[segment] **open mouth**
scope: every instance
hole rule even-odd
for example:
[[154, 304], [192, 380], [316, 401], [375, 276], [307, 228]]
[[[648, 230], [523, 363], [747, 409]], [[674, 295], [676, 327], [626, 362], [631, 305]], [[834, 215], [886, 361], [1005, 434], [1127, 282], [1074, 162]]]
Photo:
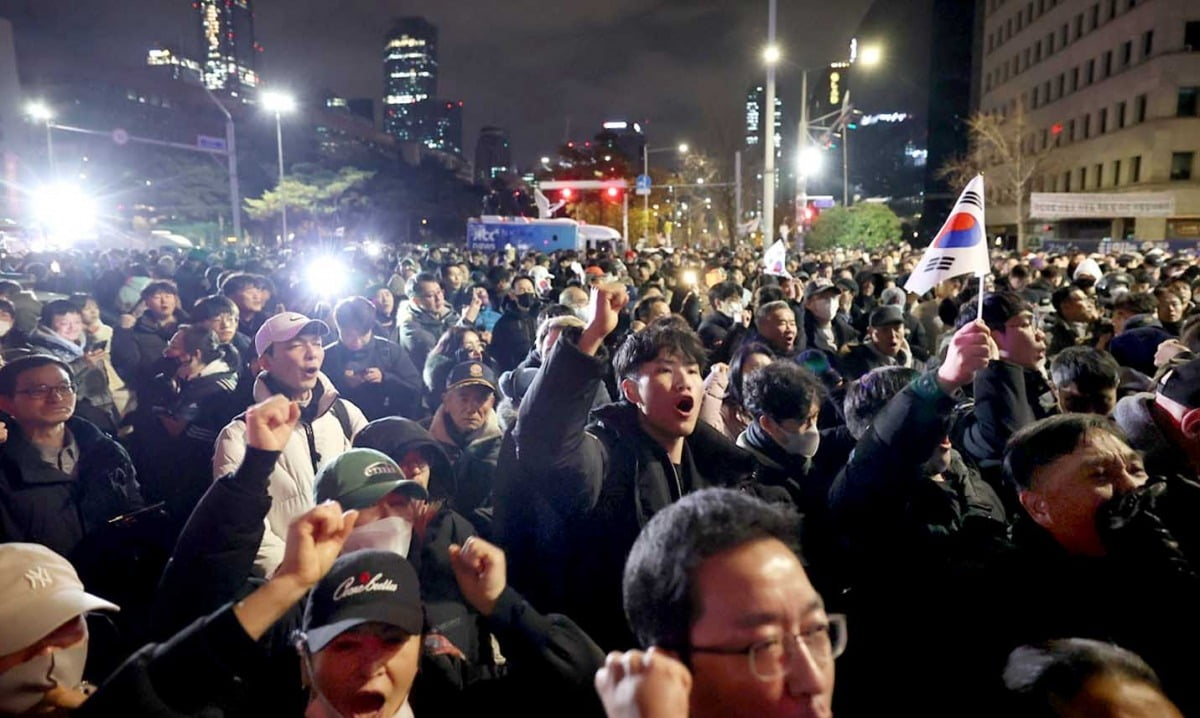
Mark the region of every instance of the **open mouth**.
[[386, 701], [386, 697], [381, 693], [373, 691], [364, 691], [353, 696], [348, 702], [349, 714], [356, 717], [367, 718], [378, 716]]
[[694, 397], [686, 396], [677, 401], [676, 407], [678, 411], [684, 414], [690, 414], [695, 405]]

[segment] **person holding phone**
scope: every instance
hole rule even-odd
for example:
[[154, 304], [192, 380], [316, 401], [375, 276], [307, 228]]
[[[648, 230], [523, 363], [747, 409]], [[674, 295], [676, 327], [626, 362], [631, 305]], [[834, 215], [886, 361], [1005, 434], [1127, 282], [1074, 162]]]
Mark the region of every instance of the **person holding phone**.
[[30, 346], [35, 352], [47, 354], [60, 360], [69, 366], [78, 401], [76, 412], [108, 434], [115, 435], [120, 418], [110, 388], [106, 369], [108, 354], [102, 347], [89, 346], [80, 310], [71, 301], [59, 299], [49, 302], [43, 307], [41, 321], [30, 338]]

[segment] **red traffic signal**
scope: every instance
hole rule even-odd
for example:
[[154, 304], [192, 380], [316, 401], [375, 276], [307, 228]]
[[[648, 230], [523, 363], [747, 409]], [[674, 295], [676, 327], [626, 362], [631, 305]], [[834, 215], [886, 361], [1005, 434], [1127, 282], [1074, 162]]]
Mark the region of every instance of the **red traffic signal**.
[[802, 214], [802, 221], [804, 225], [811, 225], [819, 218], [820, 210], [813, 202], [808, 202], [804, 208]]
[[574, 195], [574, 191], [570, 188], [563, 188], [560, 192], [560, 198], [563, 200], [571, 200]]
[[608, 187], [605, 191], [605, 195], [608, 199], [612, 201], [616, 201], [620, 199], [621, 195], [621, 190], [616, 187]]

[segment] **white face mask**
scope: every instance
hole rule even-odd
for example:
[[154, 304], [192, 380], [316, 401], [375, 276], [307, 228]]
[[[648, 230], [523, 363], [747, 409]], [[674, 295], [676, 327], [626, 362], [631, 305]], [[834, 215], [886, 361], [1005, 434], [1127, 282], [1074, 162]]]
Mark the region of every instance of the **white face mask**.
[[785, 432], [785, 442], [781, 445], [785, 452], [794, 456], [802, 456], [806, 458], [812, 458], [817, 453], [820, 442], [820, 433], [815, 427], [799, 433]]
[[7, 321], [0, 321], [0, 337], [7, 335], [12, 328], [12, 323]]
[[406, 558], [412, 541], [413, 525], [409, 520], [398, 517], [388, 517], [361, 526], [355, 527], [345, 542], [342, 550], [343, 554], [362, 549], [376, 549], [390, 551]]
[[833, 317], [837, 300], [835, 296], [827, 299], [819, 299], [812, 304], [811, 312], [822, 322], [829, 322]]
[[87, 641], [83, 640], [71, 647], [54, 651], [18, 665], [0, 674], [0, 714], [22, 714], [40, 703], [44, 698], [46, 692], [57, 686], [72, 689], [80, 687], [87, 656]]
[[717, 311], [728, 318], [737, 321], [742, 319], [743, 307], [742, 303], [737, 300], [731, 300], [717, 304]]

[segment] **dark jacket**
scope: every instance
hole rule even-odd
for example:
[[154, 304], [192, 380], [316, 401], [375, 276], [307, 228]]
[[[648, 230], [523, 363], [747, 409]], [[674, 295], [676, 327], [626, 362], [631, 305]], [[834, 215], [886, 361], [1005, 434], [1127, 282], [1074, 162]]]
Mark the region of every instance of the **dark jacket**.
[[534, 600], [544, 607], [570, 615], [607, 649], [634, 645], [623, 614], [621, 591], [624, 560], [641, 529], [655, 513], [690, 492], [712, 486], [732, 486], [751, 477], [754, 460], [702, 421], [685, 441], [681, 467], [674, 467], [663, 448], [639, 427], [637, 407], [624, 401], [595, 410], [589, 419], [589, 410], [608, 365], [608, 355], [588, 356], [569, 340], [559, 339], [523, 400], [514, 436], [522, 486], [505, 487], [514, 504], [533, 500], [548, 510], [540, 522], [520, 529], [534, 533], [536, 553], [519, 559], [538, 563], [545, 575], [557, 577], [553, 590]]
[[[959, 600], [982, 575], [976, 564], [1007, 549], [1007, 517], [1001, 500], [989, 486], [955, 454], [941, 481], [933, 481], [925, 464], [945, 434], [955, 399], [942, 392], [931, 372], [918, 378], [890, 401], [859, 440], [848, 463], [830, 490], [830, 507], [843, 552], [842, 564], [849, 586], [845, 607], [852, 625], [860, 626], [854, 655], [839, 661], [839, 681], [852, 687], [840, 692], [838, 711], [857, 716], [881, 713], [880, 696], [887, 696], [916, 680], [927, 664], [949, 649], [956, 660], [941, 663], [940, 690], [922, 705], [922, 715], [961, 715], [961, 701], [973, 691], [984, 672], [974, 661], [974, 625], [987, 623], [990, 614], [968, 601]], [[895, 646], [908, 646], [904, 661], [896, 660]], [[999, 676], [999, 666], [986, 676]]]
[[111, 436], [116, 436], [119, 419], [109, 384], [108, 375], [104, 366], [90, 366], [84, 357], [87, 348], [84, 344], [72, 342], [40, 324], [29, 338], [29, 346], [33, 351], [51, 355], [67, 363], [71, 368], [76, 389], [77, 404], [76, 413]]
[[449, 310], [441, 317], [435, 317], [410, 302], [402, 308], [397, 320], [400, 324], [399, 336], [401, 345], [409, 355], [415, 367], [424, 367], [428, 355], [444, 332], [461, 321], [459, 315]]
[[1004, 480], [1001, 474], [1001, 464], [1005, 447], [1012, 435], [1026, 426], [1055, 412], [1043, 407], [1040, 400], [1051, 389], [1039, 372], [1027, 369], [1005, 361], [995, 360], [976, 374], [973, 384], [974, 407], [955, 428], [956, 443], [978, 466], [984, 477], [1000, 494], [1011, 512], [1018, 510], [1015, 492]]
[[504, 303], [504, 312], [493, 328], [491, 342], [489, 346], [489, 353], [495, 360], [497, 373], [511, 370], [524, 359], [534, 345], [538, 323], [536, 307], [527, 308], [519, 306], [512, 298], [506, 297]]
[[1195, 472], [1182, 448], [1171, 439], [1164, 425], [1168, 419], [1159, 415], [1155, 408], [1155, 393], [1144, 392], [1131, 395], [1119, 400], [1113, 412], [1113, 419], [1127, 437], [1130, 446], [1143, 454], [1147, 472], [1154, 476], [1165, 476], [1176, 475], [1195, 476]]
[[1047, 338], [1047, 356], [1053, 357], [1066, 348], [1079, 345], [1093, 346], [1091, 334], [1079, 335], [1072, 324], [1057, 314], [1052, 314], [1047, 317], [1044, 330]]
[[[854, 345], [840, 358], [839, 367], [840, 372], [847, 382], [855, 380], [877, 368], [892, 366], [904, 366], [908, 359], [900, 355], [893, 357], [889, 357], [881, 353], [869, 342]], [[929, 356], [919, 345], [910, 341], [909, 345], [912, 352], [912, 361], [911, 368], [920, 371], [924, 369]]]
[[[421, 377], [404, 348], [380, 337], [375, 337], [360, 351], [352, 352], [339, 341], [325, 348], [325, 356], [322, 368], [342, 397], [350, 401], [361, 409], [369, 421], [387, 416], [402, 416], [414, 419], [422, 417], [421, 401], [422, 389]], [[380, 384], [362, 383], [352, 388], [346, 378], [347, 372], [358, 373], [369, 368], [379, 368], [384, 376]]]
[[160, 326], [154, 321], [149, 312], [143, 314], [137, 321], [132, 329], [125, 329], [119, 326], [114, 326], [111, 350], [112, 361], [115, 369], [137, 394], [141, 395], [150, 390], [150, 386], [156, 374], [154, 370], [155, 363], [162, 357], [163, 351], [180, 324], [186, 322], [187, 316], [177, 309], [173, 322]]
[[[465, 541], [472, 533], [469, 523], [452, 511], [443, 509], [428, 527], [419, 549], [408, 556], [418, 574], [425, 611], [426, 635], [438, 632], [476, 662], [456, 659], [422, 650], [422, 667], [413, 690], [412, 705], [440, 706], [449, 715], [475, 715], [491, 702], [508, 703], [540, 683], [553, 679], [555, 688], [579, 698], [604, 658], [597, 647], [568, 618], [538, 614], [510, 587], [499, 597], [495, 614], [486, 619], [465, 606], [449, 565], [448, 545]], [[249, 592], [254, 583], [248, 582], [271, 500], [266, 487], [279, 454], [247, 447], [245, 460], [235, 473], [219, 479], [201, 501], [185, 528], [163, 577], [154, 611], [156, 637], [167, 637], [186, 624]], [[291, 643], [291, 633], [301, 625], [301, 607], [298, 603], [259, 643], [268, 658], [254, 675], [248, 701], [231, 715], [301, 715], [305, 696], [298, 679], [300, 667]], [[395, 452], [427, 443], [427, 439], [407, 441], [403, 428], [395, 437], [392, 430], [412, 422], [388, 425], [380, 441], [396, 441]], [[480, 660], [492, 656], [494, 645], [489, 638], [494, 635], [509, 666]], [[286, 711], [279, 706], [297, 706]]]
[[747, 332], [746, 328], [740, 321], [736, 322], [732, 319], [716, 311], [712, 311], [700, 324], [698, 332], [704, 346], [708, 350], [710, 362], [715, 363], [728, 363], [734, 350], [740, 345]]
[[[859, 340], [859, 334], [842, 315], [836, 313], [831, 322], [836, 346], [832, 347], [826, 346], [818, 333], [816, 317], [806, 309], [796, 317], [799, 321], [802, 315], [803, 331], [806, 347], [812, 349], [819, 349], [827, 355], [831, 366], [839, 369], [839, 351], [846, 345]], [[799, 338], [797, 344], [798, 348], [800, 344]]]

